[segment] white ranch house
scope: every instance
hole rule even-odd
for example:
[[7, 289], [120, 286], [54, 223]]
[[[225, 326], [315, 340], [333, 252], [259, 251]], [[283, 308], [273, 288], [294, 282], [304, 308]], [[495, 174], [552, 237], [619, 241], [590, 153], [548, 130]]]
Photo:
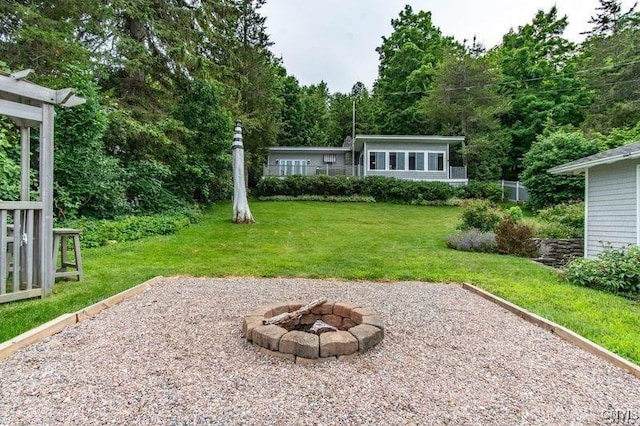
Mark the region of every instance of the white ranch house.
[[592, 258], [603, 250], [603, 244], [610, 244], [617, 248], [633, 245], [640, 245], [640, 141], [632, 144], [606, 151], [555, 167], [548, 171], [553, 174], [585, 174], [585, 257]]
[[452, 145], [462, 144], [464, 140], [463, 136], [387, 135], [357, 135], [353, 143], [349, 141], [341, 147], [288, 147], [282, 146], [269, 148], [267, 163], [264, 167], [264, 176], [317, 175], [376, 176], [385, 176], [403, 179], [427, 181], [443, 181], [455, 184], [468, 184], [466, 168], [452, 166], [450, 161]]

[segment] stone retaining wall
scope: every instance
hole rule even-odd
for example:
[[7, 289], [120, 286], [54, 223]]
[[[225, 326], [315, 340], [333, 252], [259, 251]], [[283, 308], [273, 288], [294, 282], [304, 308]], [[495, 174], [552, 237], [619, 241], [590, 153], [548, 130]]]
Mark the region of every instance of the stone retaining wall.
[[540, 257], [533, 260], [557, 268], [565, 266], [571, 259], [582, 257], [584, 254], [584, 239], [580, 238], [570, 239], [544, 238], [534, 238], [533, 241], [540, 250]]

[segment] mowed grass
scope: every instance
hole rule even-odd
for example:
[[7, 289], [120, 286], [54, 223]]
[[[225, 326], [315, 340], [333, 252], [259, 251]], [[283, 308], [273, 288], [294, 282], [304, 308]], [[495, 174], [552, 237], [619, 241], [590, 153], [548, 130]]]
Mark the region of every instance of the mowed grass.
[[453, 207], [433, 207], [381, 204], [298, 202], [255, 202], [250, 204], [257, 223], [248, 226], [230, 223], [231, 209], [229, 202], [216, 205], [206, 212], [202, 221], [174, 235], [150, 238], [134, 242], [83, 250], [86, 280], [80, 283], [70, 281], [57, 283], [52, 297], [0, 305], [0, 342], [65, 313], [75, 311], [158, 275], [231, 276], [337, 278], [351, 280], [449, 282], [474, 284], [540, 315], [567, 327], [636, 363], [640, 361], [640, 304], [617, 296], [571, 285], [561, 281], [556, 272], [525, 259], [507, 256], [461, 252], [445, 248], [445, 237], [454, 231], [461, 210]]

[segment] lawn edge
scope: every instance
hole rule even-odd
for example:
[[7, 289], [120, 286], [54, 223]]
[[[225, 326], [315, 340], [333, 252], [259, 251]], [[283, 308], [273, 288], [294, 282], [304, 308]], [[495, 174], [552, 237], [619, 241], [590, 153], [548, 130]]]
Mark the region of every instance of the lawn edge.
[[69, 313], [63, 314], [56, 318], [21, 334], [3, 343], [0, 343], [0, 361], [7, 358], [15, 352], [32, 344], [36, 343], [60, 332], [67, 327], [88, 319], [107, 309], [149, 289], [157, 284], [165, 278], [162, 276], [156, 276], [144, 282], [101, 301], [73, 313]]
[[463, 288], [484, 298], [504, 308], [525, 320], [544, 329], [549, 331], [564, 340], [604, 360], [617, 367], [622, 369], [639, 378], [640, 378], [640, 367], [632, 362], [616, 354], [588, 339], [558, 324], [526, 310], [510, 302], [471, 284], [466, 283], [462, 283]]

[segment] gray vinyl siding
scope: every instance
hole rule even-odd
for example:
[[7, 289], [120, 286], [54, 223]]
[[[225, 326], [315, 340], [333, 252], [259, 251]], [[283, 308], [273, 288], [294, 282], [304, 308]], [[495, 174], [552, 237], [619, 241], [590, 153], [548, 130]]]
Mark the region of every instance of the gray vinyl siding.
[[587, 217], [585, 253], [586, 257], [594, 257], [603, 250], [602, 244], [610, 244], [617, 248], [638, 243], [637, 226], [638, 207], [637, 194], [638, 194], [636, 173], [638, 160], [629, 160], [607, 165], [593, 167], [588, 170], [587, 185]]
[[[368, 142], [365, 147], [365, 152], [363, 158], [367, 176], [382, 176], [416, 180], [448, 180], [449, 159], [448, 144], [436, 144], [414, 143], [410, 142], [400, 143]], [[369, 151], [404, 152], [444, 152], [444, 171], [439, 171], [398, 170], [369, 170]], [[429, 159], [425, 158], [425, 167]]]
[[[311, 162], [309, 167], [325, 166], [324, 159], [325, 153], [319, 152], [293, 152], [289, 153], [285, 152], [279, 152], [277, 153], [269, 153], [268, 160], [268, 164], [272, 165], [276, 164], [276, 160], [307, 160]], [[345, 166], [345, 153], [335, 153], [336, 162], [331, 165], [336, 166]]]

